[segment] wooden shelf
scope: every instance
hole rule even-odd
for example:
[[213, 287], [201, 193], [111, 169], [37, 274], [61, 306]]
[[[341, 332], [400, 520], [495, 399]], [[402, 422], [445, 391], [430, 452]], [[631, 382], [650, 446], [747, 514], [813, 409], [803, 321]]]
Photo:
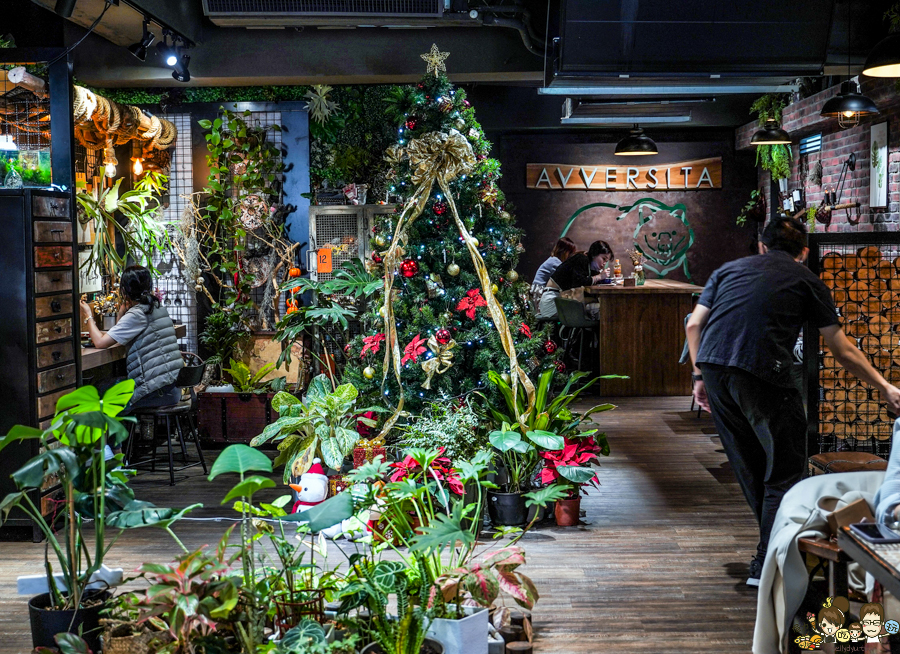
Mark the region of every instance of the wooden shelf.
[[[126, 355], [126, 348], [120, 344], [106, 349], [99, 349], [91, 347], [81, 349], [81, 363], [82, 370], [87, 370], [99, 367], [108, 363], [124, 359]], [[177, 324], [175, 326], [176, 337], [181, 338], [185, 337], [187, 332], [185, 325]]]

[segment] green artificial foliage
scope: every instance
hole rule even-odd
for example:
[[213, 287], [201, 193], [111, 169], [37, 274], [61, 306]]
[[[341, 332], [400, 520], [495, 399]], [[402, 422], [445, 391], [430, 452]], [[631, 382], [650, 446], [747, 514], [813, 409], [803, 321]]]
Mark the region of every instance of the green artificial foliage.
[[443, 455], [455, 462], [469, 459], [475, 456], [478, 451], [486, 449], [490, 446], [484, 430], [479, 428], [479, 418], [470, 401], [465, 401], [458, 407], [436, 402], [429, 405], [421, 414], [412, 419], [409, 425], [400, 428], [403, 434], [397, 445], [403, 448], [421, 448], [426, 449], [443, 448]]
[[[397, 276], [392, 300], [401, 355], [416, 353], [402, 363], [402, 381], [406, 399], [404, 409], [416, 415], [428, 404], [462, 396], [477, 389], [489, 390], [488, 371], [495, 370], [509, 372], [509, 360], [488, 310], [471, 255], [462, 241], [449, 206], [439, 187], [434, 185], [423, 212], [405, 231], [405, 258], [416, 263], [419, 270], [410, 277]], [[450, 182], [450, 189], [461, 219], [480, 244], [478, 248], [496, 290], [495, 297], [506, 316], [520, 365], [528, 373], [556, 366], [556, 353], [545, 351], [549, 327], [539, 328], [527, 303], [528, 284], [509, 272], [517, 266], [523, 232], [515, 226], [511, 207], [497, 186], [501, 173], [499, 161], [489, 158], [490, 146], [463, 91], [454, 88], [446, 77], [431, 76], [400, 93], [395, 91], [385, 92], [394, 107], [407, 107], [402, 128], [396, 129], [396, 145], [402, 146], [431, 132], [458, 131], [469, 140], [477, 159], [473, 171]], [[380, 312], [385, 304], [384, 292], [382, 288], [359, 316], [364, 330], [351, 341], [344, 380], [353, 383], [370, 405], [379, 400], [393, 407], [400, 392], [391, 370], [383, 381], [385, 343], [373, 341], [386, 331]], [[427, 376], [420, 363], [433, 355], [426, 341], [444, 327], [455, 341], [452, 366], [441, 374], [433, 374], [429, 389], [423, 387]], [[399, 213], [379, 215], [373, 228], [373, 249], [384, 253], [393, 239]], [[397, 164], [388, 190], [404, 199], [411, 197], [416, 187], [408, 161]], [[373, 259], [368, 264], [383, 276], [384, 268]], [[363, 374], [366, 367], [372, 367], [376, 374], [370, 379]], [[421, 348], [410, 345], [418, 337]]]
[[[789, 178], [792, 161], [791, 149], [789, 145], [775, 144], [777, 145], [757, 145], [756, 165], [770, 172], [773, 181]], [[767, 94], [757, 99], [751, 106], [750, 113], [757, 114], [759, 127], [764, 127], [770, 118], [781, 124], [783, 110], [790, 100], [790, 94]]]
[[305, 101], [305, 95], [310, 88], [306, 86], [264, 86], [230, 87], [223, 86], [207, 87], [161, 88], [98, 88], [82, 85], [92, 91], [120, 104], [141, 105], [159, 105], [169, 108], [185, 104], [197, 103], [254, 102]]

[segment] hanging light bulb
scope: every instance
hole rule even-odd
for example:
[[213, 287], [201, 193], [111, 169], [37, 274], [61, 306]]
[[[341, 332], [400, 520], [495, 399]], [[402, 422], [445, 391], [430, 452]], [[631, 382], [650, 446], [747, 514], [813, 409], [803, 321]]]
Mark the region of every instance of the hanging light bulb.
[[138, 176], [142, 174], [143, 170], [142, 162], [142, 158], [138, 157], [132, 157], [133, 163], [134, 161], [132, 170], [134, 175]]
[[111, 140], [109, 140], [104, 151], [103, 163], [105, 167], [105, 173], [106, 177], [111, 178], [115, 177], [117, 172], [116, 166], [118, 163]]

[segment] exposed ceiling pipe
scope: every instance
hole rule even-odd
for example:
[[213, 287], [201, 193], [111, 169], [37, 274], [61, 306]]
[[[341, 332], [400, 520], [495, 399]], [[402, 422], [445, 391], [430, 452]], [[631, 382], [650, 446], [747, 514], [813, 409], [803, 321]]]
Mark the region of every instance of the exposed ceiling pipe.
[[492, 15], [482, 15], [482, 24], [486, 26], [492, 26], [509, 28], [517, 30], [520, 34], [524, 45], [529, 52], [540, 57], [544, 57], [544, 52], [536, 48], [528, 32], [527, 26], [521, 19], [501, 17]]
[[528, 33], [532, 41], [543, 45], [544, 41], [544, 37], [540, 35], [534, 30], [531, 18], [531, 12], [525, 7], [518, 4], [507, 6], [480, 6], [470, 7], [470, 10], [474, 10], [484, 14], [506, 14], [511, 13], [520, 15], [528, 31]]

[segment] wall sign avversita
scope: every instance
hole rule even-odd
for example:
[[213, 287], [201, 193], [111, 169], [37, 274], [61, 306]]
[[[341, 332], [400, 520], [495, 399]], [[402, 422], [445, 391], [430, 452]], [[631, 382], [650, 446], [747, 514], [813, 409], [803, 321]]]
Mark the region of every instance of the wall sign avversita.
[[722, 157], [690, 161], [642, 166], [575, 165], [542, 163], [528, 163], [526, 173], [527, 189], [574, 190], [661, 191], [718, 189], [722, 187]]

